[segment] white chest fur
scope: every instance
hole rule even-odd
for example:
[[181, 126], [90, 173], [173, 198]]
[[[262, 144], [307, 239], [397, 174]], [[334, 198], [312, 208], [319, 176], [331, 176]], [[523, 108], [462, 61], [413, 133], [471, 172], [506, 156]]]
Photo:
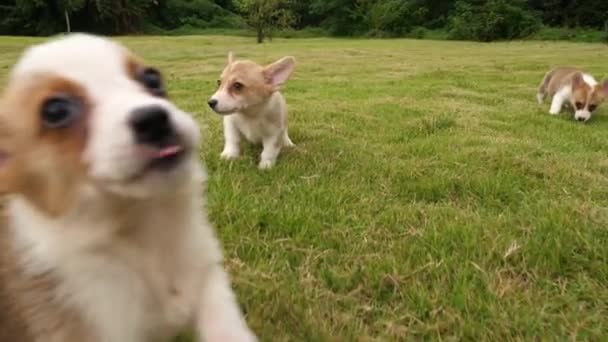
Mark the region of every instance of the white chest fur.
[[161, 211], [143, 207], [131, 208], [125, 211], [126, 219], [105, 216], [102, 210], [84, 215], [77, 211], [60, 220], [50, 220], [41, 215], [23, 200], [13, 199], [10, 204], [13, 227], [20, 227], [16, 231], [17, 243], [23, 247], [26, 270], [34, 275], [51, 270], [59, 280], [56, 296], [58, 301], [72, 307], [93, 329], [92, 335], [97, 335], [101, 342], [165, 340], [192, 321], [199, 304], [200, 291], [208, 266], [220, 261], [221, 254], [210, 228], [193, 204], [176, 200], [171, 203], [164, 203]]
[[256, 144], [262, 143], [267, 139], [278, 136], [286, 130], [287, 118], [287, 110], [284, 97], [280, 92], [275, 92], [267, 101], [260, 105], [252, 106], [246, 110], [250, 114], [238, 113], [225, 117], [226, 124], [234, 126], [249, 142]]
[[255, 117], [251, 118], [238, 113], [225, 118], [226, 120], [230, 120], [232, 123], [245, 138], [248, 141], [255, 144], [261, 144], [265, 138], [271, 135], [276, 128], [272, 127], [273, 123], [268, 121], [263, 117]]

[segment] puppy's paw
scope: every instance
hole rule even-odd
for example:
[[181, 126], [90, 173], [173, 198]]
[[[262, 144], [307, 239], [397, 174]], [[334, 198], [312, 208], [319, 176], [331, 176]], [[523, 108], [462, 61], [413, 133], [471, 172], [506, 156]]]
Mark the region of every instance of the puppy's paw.
[[558, 110], [550, 110], [549, 113], [551, 115], [556, 115], [560, 114], [560, 111]]
[[258, 166], [259, 169], [262, 170], [266, 170], [270, 169], [274, 166], [275, 162], [274, 160], [261, 160]]
[[292, 141], [288, 136], [287, 136], [283, 138], [283, 146], [286, 147], [290, 148], [295, 147], [295, 145]]
[[225, 150], [220, 154], [221, 159], [226, 160], [233, 160], [238, 158], [239, 156], [239, 151], [233, 150]]

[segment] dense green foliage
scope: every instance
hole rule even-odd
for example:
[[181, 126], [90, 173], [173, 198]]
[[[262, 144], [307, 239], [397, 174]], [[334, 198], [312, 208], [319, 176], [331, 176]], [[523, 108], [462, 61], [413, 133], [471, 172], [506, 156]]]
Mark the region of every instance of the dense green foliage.
[[190, 26], [200, 28], [219, 28], [234, 27], [242, 24], [242, 19], [234, 13], [235, 9], [234, 4], [230, 1], [190, 0], [172, 0], [170, 1], [158, 1], [155, 5], [150, 7], [151, 17], [147, 20], [151, 23], [165, 29], [175, 29], [184, 26]]
[[531, 12], [526, 10], [524, 1], [500, 0], [490, 0], [488, 1], [478, 1], [477, 3], [470, 1], [458, 1], [455, 6], [454, 13], [450, 18], [450, 34], [452, 38], [459, 39], [469, 39], [483, 41], [491, 41], [499, 39], [514, 39], [529, 36], [540, 28], [540, 19]]
[[538, 31], [541, 26], [568, 28], [582, 28], [608, 31], [608, 1], [602, 0], [573, 1], [563, 0], [341, 0], [96, 0], [0, 0], [0, 34], [45, 35], [66, 31], [68, 18], [73, 30], [118, 34], [144, 32], [154, 29], [172, 30], [184, 27], [201, 28], [250, 28], [267, 37], [274, 28], [291, 27], [295, 29], [320, 28], [333, 35], [343, 36], [364, 35], [390, 37], [410, 35], [423, 36], [426, 29], [445, 29], [451, 38], [486, 41], [526, 37]]

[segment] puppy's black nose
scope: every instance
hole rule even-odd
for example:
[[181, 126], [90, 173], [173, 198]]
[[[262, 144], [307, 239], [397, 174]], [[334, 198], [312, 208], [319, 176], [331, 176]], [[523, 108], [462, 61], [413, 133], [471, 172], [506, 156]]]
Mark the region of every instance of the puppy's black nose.
[[578, 121], [584, 121], [586, 120], [582, 117], [577, 118]]
[[131, 115], [130, 124], [133, 130], [137, 142], [141, 144], [154, 145], [161, 145], [174, 134], [167, 110], [159, 106], [150, 106], [148, 107], [144, 107], [134, 110]]
[[209, 107], [213, 108], [214, 110], [218, 103], [219, 102], [215, 99], [210, 99], [208, 102]]

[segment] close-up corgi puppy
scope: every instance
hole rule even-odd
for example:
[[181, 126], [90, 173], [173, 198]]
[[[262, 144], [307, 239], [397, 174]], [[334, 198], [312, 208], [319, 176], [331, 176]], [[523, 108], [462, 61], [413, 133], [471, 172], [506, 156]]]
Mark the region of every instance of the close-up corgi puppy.
[[218, 82], [218, 89], [208, 102], [209, 106], [218, 114], [224, 115], [223, 123], [224, 129], [225, 144], [221, 157], [228, 160], [237, 158], [240, 154], [240, 141], [242, 136], [252, 144], [263, 144], [263, 149], [258, 166], [261, 170], [273, 167], [282, 148], [295, 146], [288, 135], [288, 117], [286, 101], [280, 91], [280, 87], [287, 82], [295, 67], [295, 59], [291, 57], [285, 57], [268, 66], [261, 66], [251, 61], [243, 60], [235, 61], [231, 52], [228, 57], [228, 63]]
[[555, 115], [560, 113], [564, 104], [568, 104], [573, 108], [575, 112], [574, 116], [575, 120], [585, 122], [589, 120], [592, 114], [608, 96], [608, 79], [599, 84], [593, 76], [578, 69], [569, 67], [559, 67], [548, 72], [545, 76], [539, 88], [537, 96], [539, 104], [543, 103], [546, 96], [548, 95], [552, 97], [552, 101], [549, 113]]
[[200, 341], [256, 341], [255, 337], [246, 325], [222, 265], [221, 247], [208, 220], [201, 195], [207, 176], [197, 156], [200, 132], [196, 122], [168, 99], [160, 72], [118, 44], [100, 37], [76, 33], [27, 49], [12, 71], [0, 102], [0, 194], [6, 195], [6, 216], [0, 227], [0, 341], [39, 342], [127, 342], [169, 341], [183, 330], [192, 328]]

